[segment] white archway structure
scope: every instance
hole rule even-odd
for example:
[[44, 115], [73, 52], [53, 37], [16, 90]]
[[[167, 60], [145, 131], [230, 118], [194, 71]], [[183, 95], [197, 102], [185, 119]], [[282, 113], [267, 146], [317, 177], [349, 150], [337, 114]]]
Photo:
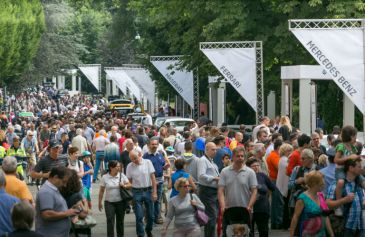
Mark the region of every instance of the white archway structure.
[[[316, 128], [317, 111], [316, 110], [316, 85], [311, 80], [332, 80], [332, 77], [319, 65], [298, 65], [294, 66], [281, 66], [281, 114], [292, 116], [292, 80], [299, 80], [300, 85], [299, 86], [299, 128], [303, 133], [311, 134]], [[344, 94], [343, 109], [343, 125], [354, 125], [354, 105], [348, 97], [348, 96]]]

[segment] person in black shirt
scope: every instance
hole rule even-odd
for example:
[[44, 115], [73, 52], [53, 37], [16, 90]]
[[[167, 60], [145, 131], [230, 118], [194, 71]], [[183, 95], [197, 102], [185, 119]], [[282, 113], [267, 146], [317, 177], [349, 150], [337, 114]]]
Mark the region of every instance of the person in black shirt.
[[126, 170], [128, 165], [131, 161], [129, 155], [130, 151], [132, 151], [135, 147], [135, 146], [132, 139], [131, 138], [127, 138], [129, 139], [126, 139], [125, 144], [126, 149], [121, 153], [121, 162], [123, 166], [124, 173], [126, 173]]
[[251, 233], [254, 233], [254, 224], [256, 223], [259, 233], [259, 237], [268, 237], [269, 227], [268, 223], [270, 214], [270, 205], [268, 195], [268, 191], [275, 191], [276, 187], [270, 180], [268, 176], [260, 171], [260, 163], [257, 159], [254, 158], [247, 160], [246, 165], [251, 168], [255, 171], [258, 184], [258, 193], [256, 201], [254, 205], [253, 211], [252, 228]]
[[47, 149], [48, 149], [49, 154], [38, 162], [34, 169], [31, 173], [31, 177], [34, 179], [42, 179], [42, 184], [48, 179], [49, 175], [50, 172], [53, 167], [61, 166], [66, 167], [68, 166], [68, 158], [67, 154], [65, 155], [61, 155], [59, 154], [61, 149], [62, 149], [61, 143], [55, 140], [51, 140]]

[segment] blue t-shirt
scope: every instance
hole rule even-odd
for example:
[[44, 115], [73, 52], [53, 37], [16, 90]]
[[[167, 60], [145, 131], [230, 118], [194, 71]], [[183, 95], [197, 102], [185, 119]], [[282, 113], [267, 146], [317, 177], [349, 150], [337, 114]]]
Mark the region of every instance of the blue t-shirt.
[[196, 150], [200, 151], [204, 151], [205, 149], [205, 138], [200, 137], [196, 139], [196, 143], [195, 146]]
[[4, 189], [0, 189], [0, 236], [1, 236], [7, 232], [9, 233], [13, 231], [13, 228], [11, 218], [11, 210], [14, 204], [18, 203], [20, 200], [17, 198], [6, 193]]
[[[91, 186], [91, 175], [89, 174], [87, 174], [83, 176], [82, 179], [83, 187], [85, 187], [90, 188]], [[91, 168], [88, 164], [84, 163], [84, 172], [86, 172], [90, 170]]]
[[171, 177], [172, 185], [172, 189], [170, 197], [171, 198], [179, 194], [179, 192], [175, 189], [174, 185], [176, 181], [177, 180], [182, 177], [188, 179], [190, 175], [190, 174], [186, 172], [183, 170], [176, 170], [176, 171]]
[[154, 167], [155, 171], [155, 177], [157, 178], [157, 182], [163, 182], [163, 168], [165, 165], [165, 161], [164, 157], [160, 152], [156, 152], [155, 154], [146, 153], [143, 155], [143, 159], [147, 159], [151, 161]]

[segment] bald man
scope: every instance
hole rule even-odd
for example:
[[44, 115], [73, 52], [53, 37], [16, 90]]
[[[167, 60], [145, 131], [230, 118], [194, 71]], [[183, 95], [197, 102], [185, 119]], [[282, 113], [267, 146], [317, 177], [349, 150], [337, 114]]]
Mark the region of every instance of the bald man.
[[217, 192], [219, 177], [219, 171], [217, 165], [213, 162], [213, 158], [215, 157], [217, 149], [216, 145], [212, 142], [208, 142], [205, 147], [205, 154], [198, 160], [197, 167], [197, 173], [199, 185], [199, 197], [205, 206], [206, 207], [205, 212], [209, 216], [209, 220], [208, 224], [204, 228], [204, 237], [216, 237], [216, 232], [215, 228], [217, 219], [218, 211], [218, 199]]

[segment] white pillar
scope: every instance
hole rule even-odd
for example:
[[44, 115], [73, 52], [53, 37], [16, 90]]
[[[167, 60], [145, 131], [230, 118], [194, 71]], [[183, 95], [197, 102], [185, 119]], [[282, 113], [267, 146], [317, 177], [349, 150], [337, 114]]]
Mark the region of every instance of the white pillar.
[[52, 83], [54, 83], [54, 86], [53, 86], [56, 90], [57, 88], [57, 78], [54, 76], [52, 76]]
[[276, 113], [276, 98], [275, 91], [270, 91], [268, 96], [267, 97], [267, 115], [268, 117], [273, 119], [274, 117], [275, 119]]
[[76, 91], [77, 90], [76, 85], [77, 84], [76, 81], [76, 75], [72, 74], [72, 91]]
[[349, 99], [347, 95], [343, 93], [343, 126], [348, 125], [354, 126], [354, 119], [355, 109], [354, 105], [350, 99]]
[[301, 132], [308, 134], [310, 134], [311, 130], [311, 121], [310, 117], [311, 109], [311, 97], [310, 99], [311, 91], [311, 80], [309, 79], [301, 79], [299, 83], [300, 83], [299, 90], [299, 104], [300, 108], [299, 113], [299, 125]]
[[292, 80], [282, 80], [281, 87], [281, 114], [282, 116], [287, 115], [289, 115], [290, 119], [292, 119]]
[[81, 76], [78, 76], [78, 91], [81, 92], [82, 85], [81, 84]]
[[217, 113], [216, 118], [216, 123], [218, 126], [222, 126], [220, 125], [225, 122], [226, 100], [226, 83], [219, 83], [217, 90], [217, 104], [216, 108]]

